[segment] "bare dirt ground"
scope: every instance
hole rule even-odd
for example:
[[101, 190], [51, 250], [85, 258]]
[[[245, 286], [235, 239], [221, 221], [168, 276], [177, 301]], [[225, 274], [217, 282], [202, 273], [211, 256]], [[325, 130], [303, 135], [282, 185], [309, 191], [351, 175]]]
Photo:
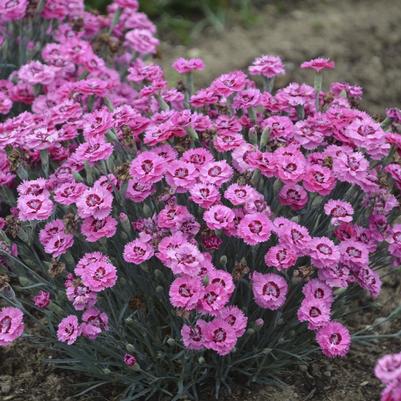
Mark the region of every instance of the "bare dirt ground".
[[274, 1], [260, 9], [253, 26], [246, 28], [236, 25], [228, 29], [225, 35], [207, 34], [199, 38], [188, 48], [166, 44], [162, 47], [163, 63], [168, 67], [174, 58], [185, 55], [200, 56], [205, 60], [207, 68], [198, 76], [198, 84], [207, 84], [211, 79], [222, 73], [232, 70], [246, 68], [258, 54], [275, 54], [281, 56], [287, 63], [288, 75], [277, 83], [280, 86], [294, 80], [312, 81], [310, 73], [300, 71], [298, 65], [304, 60], [319, 56], [329, 57], [337, 62], [336, 69], [327, 75], [327, 81], [346, 81], [361, 85], [365, 90], [366, 97], [363, 106], [368, 108], [371, 112], [381, 113], [385, 107], [401, 106], [401, 8], [399, 0], [306, 0], [300, 2], [284, 1], [279, 2], [286, 10], [280, 11]]
[[[167, 66], [178, 56], [199, 56], [205, 59], [207, 68], [197, 79], [197, 84], [208, 84], [214, 76], [230, 70], [246, 68], [256, 56], [263, 54], [277, 54], [285, 59], [289, 74], [277, 84], [281, 86], [293, 80], [311, 80], [311, 76], [297, 69], [298, 64], [304, 60], [318, 56], [327, 56], [336, 61], [338, 67], [326, 77], [331, 81], [337, 80], [353, 82], [364, 87], [366, 94], [362, 106], [375, 113], [382, 113], [385, 107], [401, 106], [401, 4], [399, 0], [303, 0], [291, 6], [284, 4], [285, 10], [280, 10], [273, 3], [261, 8], [253, 26], [246, 28], [237, 25], [228, 29], [225, 35], [217, 35], [211, 32], [197, 39], [189, 49], [166, 43], [162, 44], [162, 63]], [[290, 384], [285, 390], [269, 387], [238, 392], [226, 399], [232, 401], [378, 401], [380, 392], [380, 383], [373, 377], [372, 369], [377, 358], [385, 353], [399, 351], [401, 347], [401, 339], [392, 339], [375, 343], [368, 347], [354, 346], [348, 359], [336, 361], [319, 360], [310, 365], [289, 372], [282, 379]], [[74, 392], [69, 386], [76, 378], [70, 374], [54, 371], [42, 363], [45, 354], [24, 343], [20, 343], [8, 349], [0, 349], [0, 401], [72, 401]], [[401, 304], [399, 277], [387, 280], [377, 306], [350, 323], [352, 327], [357, 329], [373, 323]], [[114, 398], [104, 393], [73, 400], [86, 401], [110, 401]], [[380, 328], [380, 333], [389, 333], [401, 329], [401, 323], [399, 319]], [[171, 73], [170, 79], [178, 78]]]

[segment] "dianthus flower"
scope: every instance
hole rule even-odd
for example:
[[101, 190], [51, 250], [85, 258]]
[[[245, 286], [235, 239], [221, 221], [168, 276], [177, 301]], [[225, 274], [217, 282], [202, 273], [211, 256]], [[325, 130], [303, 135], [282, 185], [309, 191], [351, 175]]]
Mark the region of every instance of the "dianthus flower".
[[308, 329], [315, 330], [325, 326], [330, 320], [330, 309], [331, 305], [321, 299], [311, 298], [305, 298], [302, 302], [297, 314], [299, 321], [308, 323]]
[[71, 345], [76, 342], [77, 338], [81, 335], [81, 328], [79, 324], [78, 319], [75, 315], [70, 315], [66, 317], [59, 323], [57, 333], [57, 337], [59, 341]]
[[100, 185], [94, 185], [93, 187], [85, 190], [77, 201], [76, 204], [79, 216], [82, 218], [93, 217], [97, 219], [103, 219], [107, 217], [111, 212], [112, 208], [113, 196], [108, 190], [104, 188]]
[[195, 183], [197, 179], [198, 173], [195, 166], [191, 163], [179, 160], [169, 162], [169, 166], [166, 172], [166, 180], [167, 184], [173, 188], [177, 188], [180, 192], [184, 192], [188, 189], [192, 188]]
[[306, 69], [312, 69], [318, 73], [319, 73], [324, 70], [329, 69], [334, 69], [335, 65], [334, 61], [329, 60], [331, 59], [325, 58], [316, 58], [311, 60], [303, 62], [301, 65], [301, 68]]
[[131, 163], [130, 170], [130, 175], [142, 184], [151, 184], [155, 183], [159, 181], [163, 178], [165, 171], [165, 162], [162, 157], [159, 156], [153, 152], [149, 151], [141, 152]]
[[220, 318], [224, 320], [234, 328], [237, 337], [242, 337], [245, 332], [247, 325], [248, 320], [245, 314], [236, 306], [227, 306], [221, 310], [218, 314], [218, 318]]
[[81, 276], [83, 284], [88, 287], [91, 291], [100, 292], [106, 289], [114, 286], [117, 280], [117, 269], [110, 262], [94, 262], [89, 264], [83, 271]]
[[322, 268], [331, 267], [337, 264], [340, 260], [340, 252], [337, 246], [329, 238], [325, 237], [316, 237], [311, 240], [309, 244], [309, 256], [310, 254], [312, 264], [318, 268]]
[[204, 292], [204, 288], [201, 281], [198, 277], [181, 276], [175, 279], [172, 283], [170, 287], [169, 293], [170, 301], [173, 306], [177, 308], [181, 308], [189, 311], [195, 309], [198, 303], [203, 296]]
[[23, 334], [24, 328], [23, 318], [23, 314], [21, 310], [17, 308], [13, 307], [4, 307], [0, 309], [0, 347], [6, 347]]
[[203, 217], [208, 227], [212, 230], [217, 230], [229, 227], [233, 222], [235, 217], [233, 210], [228, 207], [220, 205], [213, 206], [205, 212]]
[[221, 196], [219, 191], [216, 186], [212, 184], [202, 183], [198, 183], [191, 187], [189, 193], [190, 191], [190, 199], [195, 203], [201, 207], [207, 209], [211, 208], [215, 204], [220, 202]]
[[351, 338], [350, 334], [348, 330], [345, 326], [338, 322], [334, 321], [327, 323], [323, 328], [319, 329], [316, 335], [316, 340], [325, 355], [332, 358], [335, 357], [342, 357], [346, 355], [349, 351], [350, 346], [351, 342]]
[[264, 259], [267, 266], [274, 267], [279, 270], [284, 270], [289, 268], [295, 265], [297, 258], [296, 252], [286, 245], [280, 245], [280, 244], [270, 248], [267, 252]]
[[95, 340], [97, 336], [103, 332], [109, 330], [108, 323], [108, 318], [107, 314], [94, 307], [90, 307], [83, 313], [82, 318], [82, 322], [80, 326], [81, 330], [81, 334], [85, 337], [89, 338], [91, 340]]
[[359, 268], [369, 265], [369, 254], [368, 249], [364, 243], [350, 239], [342, 241], [339, 245], [339, 249], [341, 254], [341, 258], [340, 259], [341, 263], [349, 267], [349, 268], [359, 270]]
[[189, 59], [185, 59], [181, 57], [182, 58], [179, 58], [174, 62], [172, 66], [178, 73], [182, 74], [186, 74], [195, 71], [203, 70], [205, 66], [203, 60], [198, 58]]
[[342, 223], [348, 223], [352, 222], [352, 218], [354, 211], [352, 205], [348, 202], [341, 201], [339, 200], [335, 200], [331, 199], [326, 203], [324, 207], [324, 211], [327, 215], [331, 217], [331, 223], [336, 226]]
[[151, 258], [154, 254], [154, 249], [152, 245], [148, 242], [147, 242], [142, 239], [137, 239], [125, 245], [124, 250], [123, 256], [125, 261], [131, 263], [138, 265]]
[[125, 365], [129, 367], [132, 367], [136, 365], [137, 364], [137, 360], [135, 356], [131, 354], [126, 353], [124, 356], [123, 360]]
[[283, 63], [280, 57], [272, 55], [266, 55], [256, 58], [253, 63], [249, 68], [250, 74], [255, 75], [261, 75], [267, 78], [272, 78], [279, 75], [284, 75], [285, 71]]
[[50, 217], [53, 212], [53, 208], [54, 206], [51, 200], [47, 196], [43, 195], [23, 195], [18, 198], [17, 206], [19, 211], [19, 217], [21, 221], [46, 220]]
[[57, 187], [54, 192], [54, 200], [59, 203], [66, 206], [75, 204], [87, 187], [85, 185], [85, 184], [73, 182], [66, 182]]
[[101, 219], [97, 219], [93, 217], [89, 217], [83, 220], [81, 227], [81, 232], [85, 238], [89, 242], [95, 242], [103, 238], [110, 238], [114, 236], [117, 230], [117, 220], [110, 216], [105, 217], [107, 218]]
[[41, 309], [45, 309], [50, 303], [50, 293], [42, 290], [40, 290], [38, 294], [33, 297], [33, 299], [35, 306]]
[[227, 355], [232, 351], [235, 346], [237, 342], [237, 336], [234, 328], [228, 323], [224, 320], [220, 318], [215, 318], [214, 320], [208, 323], [205, 327], [205, 337], [204, 344], [206, 348], [213, 350], [221, 356]]
[[284, 278], [276, 274], [271, 273], [267, 274], [263, 274], [256, 272], [254, 272], [251, 279], [252, 283], [252, 288], [255, 300], [258, 305], [263, 308], [273, 310], [279, 309], [285, 302], [288, 289], [288, 284]]
[[249, 245], [255, 245], [262, 242], [266, 242], [270, 238], [271, 234], [271, 221], [267, 217], [265, 213], [256, 213], [252, 214], [248, 214], [243, 217], [240, 222], [237, 229], [237, 235], [241, 238]]
[[145, 29], [134, 29], [126, 33], [125, 38], [125, 42], [128, 47], [134, 51], [143, 54], [152, 54], [156, 53], [157, 46], [159, 45], [159, 40], [155, 38], [149, 30]]
[[215, 185], [219, 187], [230, 180], [233, 174], [233, 170], [231, 166], [224, 160], [215, 162], [212, 161], [207, 163], [202, 166], [200, 170], [200, 174], [199, 178], [201, 182], [206, 183], [210, 183]]
[[305, 298], [310, 299], [314, 299], [319, 300], [327, 304], [327, 305], [331, 305], [333, 301], [333, 293], [331, 288], [322, 281], [318, 279], [312, 279], [304, 285], [302, 289], [303, 295], [304, 293]]
[[304, 188], [300, 185], [292, 184], [284, 184], [279, 193], [279, 199], [281, 204], [289, 206], [296, 211], [303, 209], [306, 205], [308, 201], [308, 195]]
[[54, 257], [58, 257], [67, 252], [69, 248], [73, 247], [74, 240], [74, 236], [71, 234], [66, 232], [63, 221], [58, 219], [51, 222], [47, 223], [45, 227], [40, 231], [39, 236], [41, 242], [44, 247], [45, 252], [52, 255]]
[[226, 288], [219, 284], [208, 284], [204, 289], [203, 295], [201, 299], [200, 298], [199, 310], [211, 314], [213, 314], [221, 310], [228, 302], [231, 294]]
[[307, 169], [303, 178], [303, 184], [305, 189], [311, 192], [316, 192], [323, 196], [329, 195], [334, 188], [336, 183], [335, 177], [333, 175], [330, 169], [326, 167], [317, 165], [310, 165]]
[[21, 19], [25, 16], [28, 4], [28, 0], [0, 0], [0, 14], [1, 18], [5, 21], [12, 21]]
[[187, 349], [194, 350], [199, 350], [204, 349], [205, 336], [206, 330], [207, 322], [199, 318], [194, 325], [195, 326], [183, 325], [181, 332], [182, 339], [184, 344]]

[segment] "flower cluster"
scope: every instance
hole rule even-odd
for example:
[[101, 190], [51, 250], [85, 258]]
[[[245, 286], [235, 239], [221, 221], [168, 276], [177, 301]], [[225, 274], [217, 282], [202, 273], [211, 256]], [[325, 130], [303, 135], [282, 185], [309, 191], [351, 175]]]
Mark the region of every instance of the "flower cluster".
[[[155, 357], [165, 360], [170, 346], [183, 361], [197, 354], [237, 358], [226, 370], [239, 368], [251, 357], [263, 364], [270, 360], [264, 350], [280, 352], [281, 341], [297, 344], [293, 331], [313, 336], [326, 357], [346, 356], [352, 339], [336, 309], [347, 288], [359, 286], [374, 298], [380, 295], [381, 279], [377, 270], [391, 260], [398, 266], [401, 260], [401, 224], [394, 224], [401, 186], [400, 135], [395, 132], [397, 113], [393, 110], [382, 124], [353, 106], [363, 90], [347, 83], [334, 83], [326, 93], [322, 88], [322, 77], [335, 63], [324, 58], [304, 62], [301, 67], [314, 70], [315, 85], [292, 83], [274, 92], [274, 77], [285, 73], [284, 63], [278, 56], [261, 56], [248, 68], [251, 76], [261, 76], [262, 88], [241, 70], [223, 74], [202, 90], [192, 91], [193, 74], [205, 67], [201, 59], [178, 59], [172, 67], [187, 80], [176, 88], [170, 87], [160, 66], [150, 61], [157, 48], [154, 25], [138, 9], [137, 0], [114, 0], [105, 16], [87, 13], [82, 1], [45, 1], [44, 9], [28, 10], [26, 1], [0, 2], [2, 30], [7, 34], [8, 22], [31, 17], [53, 20], [39, 56], [21, 65], [0, 83], [0, 112], [5, 115], [0, 127], [0, 185], [2, 206], [1, 247], [7, 274], [19, 276], [16, 272], [27, 267], [20, 276], [31, 282], [27, 289], [45, 287], [32, 295], [32, 306], [47, 317], [59, 342], [72, 347], [89, 347], [84, 354], [100, 359], [95, 365], [104, 368], [143, 366], [153, 369]], [[23, 333], [22, 311], [7, 307], [0, 312], [0, 345], [7, 345]], [[262, 374], [267, 365], [251, 365], [252, 376]], [[92, 351], [99, 341], [99, 352]]]

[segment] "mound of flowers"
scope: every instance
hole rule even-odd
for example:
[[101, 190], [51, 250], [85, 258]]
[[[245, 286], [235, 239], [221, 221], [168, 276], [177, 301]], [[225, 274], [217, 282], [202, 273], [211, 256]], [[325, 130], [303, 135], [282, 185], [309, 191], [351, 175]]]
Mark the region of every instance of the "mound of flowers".
[[275, 378], [280, 371], [313, 352], [317, 344], [327, 357], [346, 356], [351, 344], [351, 334], [343, 322], [354, 297], [379, 297], [381, 286], [379, 270], [399, 265], [401, 257], [401, 225], [394, 222], [399, 214], [401, 136], [395, 132], [401, 121], [401, 111], [392, 108], [382, 123], [356, 107], [363, 90], [351, 84], [336, 82], [323, 91], [323, 76], [335, 63], [322, 57], [302, 63], [301, 67], [309, 70], [315, 85], [292, 83], [275, 91], [274, 78], [285, 73], [285, 65], [279, 57], [267, 55], [254, 60], [247, 73], [238, 70], [218, 77], [206, 88], [194, 91], [193, 76], [205, 67], [201, 59], [179, 59], [172, 65], [182, 81], [176, 88], [169, 86], [161, 67], [150, 60], [157, 50], [156, 28], [138, 9], [137, 0], [115, 0], [105, 16], [85, 12], [83, 0], [17, 1], [0, 0], [0, 13], [4, 79], [0, 81], [0, 180], [1, 208], [0, 229], [0, 296], [7, 305], [0, 310], [0, 346], [7, 346], [24, 334], [24, 320], [32, 319], [39, 328], [26, 338], [49, 346], [61, 356], [52, 362], [61, 367], [81, 371], [92, 378], [92, 388], [109, 383], [123, 385], [125, 400], [156, 396], [196, 398], [213, 381], [217, 395], [237, 381], [262, 383]]

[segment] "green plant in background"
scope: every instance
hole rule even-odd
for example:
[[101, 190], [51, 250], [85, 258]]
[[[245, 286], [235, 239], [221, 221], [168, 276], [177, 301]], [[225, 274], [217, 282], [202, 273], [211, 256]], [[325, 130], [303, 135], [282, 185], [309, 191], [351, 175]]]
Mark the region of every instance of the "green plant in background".
[[[188, 44], [191, 38], [198, 36], [205, 28], [211, 27], [219, 32], [223, 31], [226, 27], [227, 21], [231, 16], [245, 25], [252, 22], [256, 15], [253, 8], [255, 0], [150, 0], [141, 3], [141, 11], [145, 13], [153, 20], [157, 21], [159, 29], [170, 37], [170, 39], [177, 40], [181, 43]], [[103, 10], [110, 4], [110, 0], [90, 0], [87, 7]]]

